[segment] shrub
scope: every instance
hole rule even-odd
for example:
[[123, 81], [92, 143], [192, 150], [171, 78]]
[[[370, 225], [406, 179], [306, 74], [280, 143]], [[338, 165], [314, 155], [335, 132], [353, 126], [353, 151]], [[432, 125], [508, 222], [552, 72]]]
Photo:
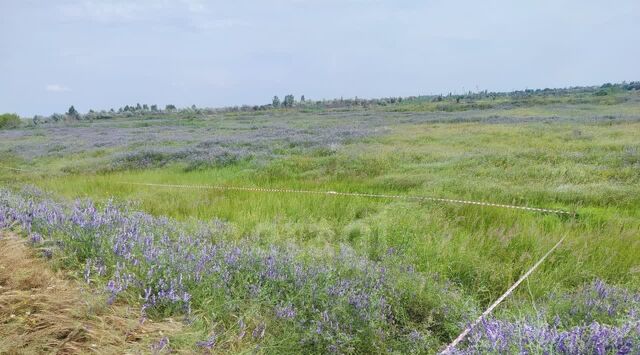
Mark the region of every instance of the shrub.
[[8, 129], [17, 127], [21, 124], [21, 120], [19, 116], [16, 114], [6, 113], [1, 115], [0, 116], [0, 129]]

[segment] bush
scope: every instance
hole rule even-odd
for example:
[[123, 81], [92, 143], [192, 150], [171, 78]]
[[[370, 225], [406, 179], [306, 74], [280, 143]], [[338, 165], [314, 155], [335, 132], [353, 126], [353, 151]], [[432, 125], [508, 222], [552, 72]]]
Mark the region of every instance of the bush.
[[21, 124], [21, 120], [19, 116], [16, 114], [5, 113], [5, 114], [0, 115], [0, 129], [8, 129], [17, 127]]

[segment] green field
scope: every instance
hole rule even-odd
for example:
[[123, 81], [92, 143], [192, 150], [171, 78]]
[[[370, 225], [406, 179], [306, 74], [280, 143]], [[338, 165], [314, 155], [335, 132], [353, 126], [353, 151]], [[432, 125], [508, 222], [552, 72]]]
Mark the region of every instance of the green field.
[[[500, 319], [523, 319], [543, 308], [560, 309], [553, 295], [571, 293], [599, 279], [637, 295], [640, 289], [640, 95], [637, 91], [611, 91], [605, 97], [587, 91], [558, 98], [538, 95], [524, 101], [508, 97], [475, 100], [460, 104], [429, 101], [405, 102], [390, 106], [365, 108], [272, 110], [266, 113], [222, 113], [158, 118], [149, 115], [100, 121], [61, 123], [16, 128], [1, 134], [0, 165], [26, 171], [0, 169], [0, 183], [11, 189], [32, 184], [62, 200], [85, 198], [103, 202], [111, 198], [156, 216], [166, 216], [190, 223], [217, 220], [230, 226], [221, 238], [231, 243], [249, 240], [261, 247], [294, 245], [310, 254], [327, 253], [345, 244], [370, 261], [381, 261], [391, 251], [418, 272], [435, 276], [458, 287], [465, 303], [473, 310], [466, 317], [469, 321], [496, 299], [560, 239], [566, 236], [565, 242], [495, 312]], [[74, 140], [55, 141], [58, 134], [70, 137], [95, 127], [118, 137], [120, 130], [162, 127], [157, 146], [178, 147], [191, 142], [171, 138], [172, 130], [209, 136], [247, 135], [247, 141], [225, 142], [228, 147], [244, 146], [249, 153], [227, 160], [195, 164], [176, 152], [152, 154], [151, 163], [137, 166], [139, 154], [123, 163], [120, 155], [151, 143], [132, 142], [73, 151]], [[448, 198], [575, 211], [575, 217], [492, 207], [403, 199], [130, 185], [126, 182], [246, 187], [370, 193]], [[329, 128], [345, 129], [357, 125], [371, 130], [332, 143], [330, 134], [320, 143], [289, 142], [286, 137], [306, 130], [311, 138]], [[463, 328], [463, 323], [436, 336], [427, 352], [438, 350]], [[252, 133], [276, 128], [285, 130], [272, 140], [254, 145]], [[262, 350], [275, 353], [296, 348], [286, 342], [270, 349], [266, 343]], [[206, 334], [209, 314], [192, 325]], [[174, 335], [176, 344], [184, 344], [195, 335]], [[568, 316], [568, 324], [583, 324], [579, 314]], [[353, 352], [381, 351], [355, 345]], [[241, 349], [250, 349], [251, 341]]]

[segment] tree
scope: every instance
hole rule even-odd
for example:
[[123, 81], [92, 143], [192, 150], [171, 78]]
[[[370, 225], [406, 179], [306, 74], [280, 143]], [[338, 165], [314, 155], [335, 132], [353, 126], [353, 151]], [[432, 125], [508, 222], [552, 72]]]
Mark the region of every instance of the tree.
[[150, 106], [151, 111], [156, 112], [158, 111], [158, 106], [154, 104]]
[[289, 94], [290, 95], [286, 95], [283, 102], [283, 106], [287, 108], [293, 107], [295, 100], [293, 95]]
[[305, 102], [305, 95], [301, 95], [300, 102], [303, 103]]
[[626, 90], [640, 90], [640, 81], [633, 81], [627, 84], [623, 84], [623, 88]]
[[272, 102], [273, 107], [277, 108], [280, 107], [280, 98], [279, 100], [278, 96], [274, 96]]
[[142, 110], [142, 107], [140, 103], [137, 103], [136, 108], [137, 111]]
[[147, 104], [143, 104], [143, 110], [148, 111], [149, 109], [148, 105]]
[[75, 119], [80, 119], [80, 115], [73, 105], [68, 109], [67, 115]]
[[0, 129], [6, 129], [18, 127], [21, 123], [21, 121], [20, 117], [16, 114], [9, 113], [5, 113], [0, 115]]
[[165, 110], [168, 111], [175, 111], [177, 109], [175, 105], [171, 104], [169, 104], [165, 106]]

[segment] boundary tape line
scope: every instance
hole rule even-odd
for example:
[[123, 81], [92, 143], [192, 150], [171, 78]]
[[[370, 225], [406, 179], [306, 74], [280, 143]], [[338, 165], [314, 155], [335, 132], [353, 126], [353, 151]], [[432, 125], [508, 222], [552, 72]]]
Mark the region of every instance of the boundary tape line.
[[[200, 189], [233, 190], [238, 191], [272, 192], [277, 193], [292, 193], [346, 196], [397, 199], [418, 200], [472, 205], [513, 209], [537, 212], [558, 214], [565, 215], [576, 215], [576, 213], [563, 210], [523, 206], [494, 203], [479, 201], [466, 200], [442, 198], [423, 196], [397, 195], [348, 192], [308, 190], [285, 189], [269, 188], [247, 187], [204, 185], [167, 184], [151, 183], [120, 182], [115, 183], [153, 187], [185, 188]], [[0, 165], [0, 168], [16, 171], [27, 172], [38, 172], [40, 170], [16, 168]]]
[[25, 169], [17, 168], [5, 166], [4, 165], [0, 165], [0, 169], [1, 168], [9, 170], [18, 171], [30, 172], [34, 172], [37, 170]]
[[513, 209], [537, 212], [551, 213], [567, 215], [575, 215], [575, 212], [571, 212], [563, 210], [521, 206], [477, 201], [454, 199], [440, 198], [424, 196], [396, 195], [349, 192], [326, 191], [310, 190], [283, 189], [271, 188], [246, 187], [228, 186], [204, 185], [168, 184], [152, 183], [121, 182], [116, 182], [120, 184], [153, 187], [199, 189], [226, 190], [283, 193], [313, 194], [326, 195], [347, 196], [381, 198], [417, 200], [473, 205]]
[[[562, 210], [512, 205], [466, 200], [441, 198], [421, 196], [378, 194], [350, 192], [286, 189], [270, 188], [248, 187], [205, 185], [168, 184], [125, 182], [119, 181], [118, 184], [132, 185], [154, 187], [205, 189], [263, 192], [282, 193], [314, 194], [321, 195], [349, 196], [362, 197], [383, 198], [417, 200], [442, 202], [514, 209], [530, 211], [571, 215], [575, 216], [576, 213]], [[477, 318], [462, 331], [440, 354], [452, 354], [458, 344], [460, 344], [471, 331], [502, 302], [526, 279], [545, 261], [547, 257], [555, 251], [568, 236], [565, 235], [549, 250], [523, 275], [497, 299]], [[9, 167], [0, 165], [1, 168], [17, 171], [36, 171]]]
[[534, 272], [554, 250], [558, 248], [565, 239], [567, 235], [565, 235], [523, 275], [504, 293], [493, 303], [473, 322], [456, 338], [440, 353], [441, 355], [452, 354], [455, 348], [471, 331], [505, 299], [527, 278]]

